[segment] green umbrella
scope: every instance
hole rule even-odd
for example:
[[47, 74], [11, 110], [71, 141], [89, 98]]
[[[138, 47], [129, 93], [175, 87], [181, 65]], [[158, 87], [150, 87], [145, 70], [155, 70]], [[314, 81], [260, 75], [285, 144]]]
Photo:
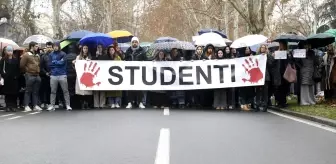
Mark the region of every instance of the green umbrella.
[[325, 32], [324, 33], [330, 34], [334, 36], [335, 38], [336, 36], [336, 29], [330, 29]]
[[139, 44], [141, 45], [139, 46], [144, 47], [149, 47], [154, 43], [150, 42], [143, 42]]
[[69, 45], [70, 44], [76, 42], [75, 40], [64, 40], [60, 43], [61, 49], [62, 49]]
[[333, 34], [327, 33], [317, 33], [319, 34], [314, 34], [309, 36], [306, 41], [307, 43], [311, 44], [312, 48], [324, 47], [334, 42], [335, 42], [335, 36], [331, 35]]

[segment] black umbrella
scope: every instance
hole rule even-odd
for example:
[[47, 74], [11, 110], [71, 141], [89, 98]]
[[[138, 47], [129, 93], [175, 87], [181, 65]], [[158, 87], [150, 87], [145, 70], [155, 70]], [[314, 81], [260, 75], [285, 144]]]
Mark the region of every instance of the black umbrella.
[[306, 39], [306, 37], [298, 35], [292, 34], [283, 34], [279, 36], [274, 39], [273, 42], [294, 42], [305, 41]]
[[306, 43], [310, 44], [312, 47], [313, 48], [325, 47], [326, 46], [334, 42], [335, 42], [335, 37], [333, 35], [326, 33], [318, 33], [320, 34], [315, 34], [311, 35], [307, 38]]

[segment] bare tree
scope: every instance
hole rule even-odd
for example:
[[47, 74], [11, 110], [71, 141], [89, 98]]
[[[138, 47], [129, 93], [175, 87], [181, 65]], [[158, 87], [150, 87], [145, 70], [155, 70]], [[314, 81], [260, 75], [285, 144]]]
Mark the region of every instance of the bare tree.
[[63, 32], [61, 26], [61, 18], [60, 20], [61, 9], [62, 5], [68, 0], [51, 0], [52, 4], [53, 12], [53, 24], [54, 38], [61, 39], [63, 38]]

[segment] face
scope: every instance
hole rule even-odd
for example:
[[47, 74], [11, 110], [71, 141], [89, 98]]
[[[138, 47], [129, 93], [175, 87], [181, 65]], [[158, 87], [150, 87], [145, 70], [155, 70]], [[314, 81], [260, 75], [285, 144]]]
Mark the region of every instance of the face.
[[232, 53], [236, 53], [236, 49], [233, 48], [232, 51]]
[[328, 53], [329, 52], [333, 52], [334, 51], [333, 44], [332, 46], [331, 44], [327, 46]]
[[164, 54], [163, 52], [159, 52], [159, 58], [162, 59], [163, 59], [165, 55]]
[[34, 51], [37, 52], [39, 48], [38, 44], [37, 46], [36, 44], [33, 48]]
[[97, 51], [100, 52], [102, 52], [103, 49], [101, 45], [98, 45], [97, 47]]
[[223, 56], [223, 51], [218, 51], [217, 55], [218, 53], [218, 57], [222, 58]]
[[115, 53], [115, 52], [114, 48], [110, 48], [109, 51], [109, 53], [110, 55]]
[[245, 50], [245, 54], [250, 54], [250, 49], [247, 47]]
[[207, 51], [208, 53], [212, 53], [213, 52], [213, 48], [211, 47], [209, 47]]
[[116, 47], [116, 51], [120, 52], [121, 51], [120, 47]]
[[88, 53], [88, 48], [89, 47], [85, 46], [83, 48], [83, 53], [86, 54]]
[[59, 46], [55, 45], [53, 49], [55, 50], [53, 51], [57, 51], [60, 50]]
[[266, 53], [267, 47], [264, 45], [263, 44], [260, 48], [260, 53]]
[[230, 48], [228, 47], [226, 47], [225, 52], [227, 54], [231, 53], [230, 52]]
[[4, 51], [6, 52], [8, 56], [12, 56], [13, 54], [13, 49], [11, 48], [7, 49]]
[[174, 57], [177, 56], [178, 52], [177, 49], [174, 49], [173, 48], [172, 53]]
[[139, 42], [135, 40], [135, 41], [132, 42], [132, 46], [133, 48], [137, 48], [139, 44]]
[[200, 47], [198, 47], [196, 51], [197, 51], [197, 54], [202, 54], [202, 48]]

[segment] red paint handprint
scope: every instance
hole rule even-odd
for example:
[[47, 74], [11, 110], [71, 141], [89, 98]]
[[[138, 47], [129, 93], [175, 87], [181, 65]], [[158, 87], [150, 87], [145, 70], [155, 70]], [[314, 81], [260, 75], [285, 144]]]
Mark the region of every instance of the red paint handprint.
[[250, 78], [251, 79], [244, 79], [246, 78], [241, 79], [245, 82], [248, 81], [252, 83], [257, 83], [263, 78], [263, 74], [259, 67], [259, 63], [257, 58], [254, 63], [252, 59], [253, 58], [248, 58], [250, 59], [245, 59], [245, 63], [241, 65], [245, 68], [245, 71], [249, 74]]
[[[95, 77], [95, 75], [96, 77], [99, 71], [100, 71], [100, 67], [96, 68], [97, 67], [97, 63], [90, 62], [88, 69], [87, 67], [87, 63], [84, 64], [84, 72], [81, 77], [80, 79], [80, 83], [87, 87], [92, 87], [96, 85], [98, 86], [102, 83], [100, 82], [94, 83], [93, 81]], [[93, 68], [92, 66], [93, 64]]]

